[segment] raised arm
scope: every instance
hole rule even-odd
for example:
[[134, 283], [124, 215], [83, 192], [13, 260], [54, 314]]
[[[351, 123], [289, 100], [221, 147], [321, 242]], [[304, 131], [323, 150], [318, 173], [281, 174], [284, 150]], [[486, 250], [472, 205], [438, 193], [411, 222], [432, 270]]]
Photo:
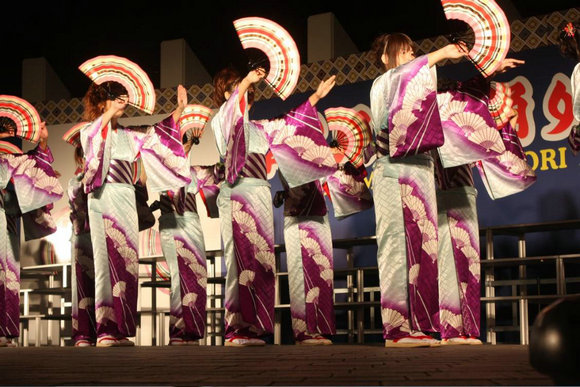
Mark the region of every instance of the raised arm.
[[173, 113], [173, 119], [176, 124], [179, 120], [183, 111], [187, 105], [188, 100], [187, 96], [187, 92], [185, 88], [181, 85], [178, 85], [177, 92], [177, 107]]
[[323, 98], [330, 92], [335, 85], [336, 81], [336, 76], [334, 75], [325, 81], [321, 81], [315, 93], [314, 93], [309, 97], [309, 101], [312, 106], [314, 106]]
[[467, 55], [468, 51], [467, 47], [464, 42], [460, 42], [455, 44], [450, 44], [442, 48], [427, 54], [428, 59], [428, 63], [430, 67], [443, 60], [448, 59], [455, 59], [460, 58]]

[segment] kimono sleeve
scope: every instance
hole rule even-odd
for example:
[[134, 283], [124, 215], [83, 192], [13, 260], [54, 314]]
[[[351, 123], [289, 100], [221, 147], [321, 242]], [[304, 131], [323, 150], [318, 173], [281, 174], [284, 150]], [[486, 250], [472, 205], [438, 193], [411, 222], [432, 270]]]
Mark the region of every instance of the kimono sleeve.
[[351, 215], [364, 211], [373, 207], [373, 201], [371, 193], [364, 180], [364, 178], [360, 179], [348, 174], [343, 170], [339, 170], [327, 178], [326, 182], [328, 187], [330, 197], [333, 205], [335, 218], [341, 220]]
[[574, 155], [577, 155], [580, 150], [580, 124], [577, 122], [580, 122], [580, 63], [576, 65], [571, 77], [571, 82], [573, 101], [573, 113], [575, 121], [577, 121], [575, 125], [573, 125], [568, 139], [572, 151]]
[[85, 163], [83, 183], [85, 192], [89, 193], [102, 186], [110, 164], [110, 138], [107, 134], [111, 129], [109, 122], [106, 127], [101, 130], [102, 122], [102, 117], [100, 117], [88, 126], [82, 129], [80, 135], [81, 143], [85, 157]]
[[63, 189], [51, 165], [53, 158], [52, 154], [49, 148], [43, 149], [39, 146], [27, 154], [12, 157], [9, 162], [14, 189], [17, 196], [21, 212], [25, 213], [43, 207], [60, 199], [63, 194]]
[[51, 214], [52, 204], [50, 204], [23, 214], [22, 217], [23, 228], [26, 241], [45, 237], [57, 231], [57, 226]]
[[143, 131], [133, 130], [132, 132], [142, 159], [147, 176], [147, 182], [148, 186], [152, 191], [159, 192], [170, 190], [175, 190], [190, 183], [189, 170], [189, 162], [184, 152], [180, 136], [179, 130], [171, 115], [159, 123]]
[[389, 71], [376, 79], [371, 89], [371, 109], [376, 132], [388, 130], [389, 153], [392, 158], [399, 158], [424, 152], [442, 145], [444, 140], [438, 108], [436, 94], [436, 77], [429, 68], [427, 55], [425, 55]]
[[280, 171], [284, 176], [290, 188], [299, 186], [333, 174], [337, 169], [337, 164], [331, 150], [322, 133], [322, 127], [318, 117], [318, 111], [307, 101], [278, 119], [255, 121], [253, 122], [259, 130], [263, 131], [268, 141], [271, 151]]
[[225, 178], [225, 173], [223, 164], [215, 164], [217, 165], [203, 166], [193, 166], [192, 169], [197, 185], [198, 192], [206, 208], [208, 217], [213, 218], [219, 218], [219, 213], [217, 203], [217, 198], [221, 189], [219, 185]]

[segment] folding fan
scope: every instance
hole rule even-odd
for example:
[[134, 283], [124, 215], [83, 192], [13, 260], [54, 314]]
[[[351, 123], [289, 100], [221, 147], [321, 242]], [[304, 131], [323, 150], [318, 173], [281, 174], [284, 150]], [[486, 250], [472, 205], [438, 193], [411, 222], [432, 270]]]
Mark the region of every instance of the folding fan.
[[9, 142], [5, 141], [0, 141], [0, 154], [22, 154], [23, 152], [19, 147]]
[[486, 77], [492, 74], [497, 68], [506, 56], [510, 46], [510, 27], [507, 19], [501, 8], [492, 0], [441, 0], [446, 18], [460, 20], [468, 24], [475, 34], [475, 39], [474, 44], [468, 55], [470, 59], [481, 72]]
[[153, 113], [155, 106], [155, 91], [153, 85], [148, 76], [138, 65], [125, 58], [116, 56], [109, 55], [107, 56], [98, 56], [88, 60], [79, 66], [79, 69], [93, 81], [97, 84], [101, 84], [108, 81], [113, 81], [122, 85], [127, 90], [130, 104], [149, 114]]
[[324, 110], [329, 129], [332, 133], [333, 141], [332, 146], [336, 161], [340, 163], [346, 160], [351, 162], [356, 167], [361, 167], [364, 163], [364, 150], [371, 140], [370, 135], [370, 125], [367, 117], [360, 112], [346, 107], [338, 107]]
[[275, 22], [264, 18], [256, 17], [248, 17], [235, 20], [233, 24], [237, 32], [242, 45], [244, 49], [255, 48], [265, 53], [269, 60], [270, 64], [270, 70], [265, 80], [284, 101], [292, 92], [298, 81], [300, 73], [300, 57], [296, 44], [288, 32]]
[[503, 128], [514, 114], [512, 109], [513, 101], [511, 98], [511, 89], [507, 83], [495, 82], [491, 82], [490, 87], [490, 97], [488, 106], [490, 112], [496, 123], [497, 128], [499, 129]]
[[80, 134], [81, 130], [91, 124], [88, 122], [82, 122], [77, 124], [72, 127], [63, 135], [62, 139], [68, 143], [76, 147], [81, 146], [80, 139]]
[[181, 115], [179, 121], [181, 138], [183, 138], [184, 134], [190, 131], [196, 145], [199, 144], [199, 139], [203, 134], [205, 126], [211, 115], [211, 109], [199, 104], [194, 104], [190, 105], [187, 105]]
[[16, 126], [15, 135], [31, 142], [39, 142], [41, 120], [37, 111], [30, 103], [23, 99], [18, 97], [7, 95], [0, 95], [0, 117], [6, 117], [13, 121]]

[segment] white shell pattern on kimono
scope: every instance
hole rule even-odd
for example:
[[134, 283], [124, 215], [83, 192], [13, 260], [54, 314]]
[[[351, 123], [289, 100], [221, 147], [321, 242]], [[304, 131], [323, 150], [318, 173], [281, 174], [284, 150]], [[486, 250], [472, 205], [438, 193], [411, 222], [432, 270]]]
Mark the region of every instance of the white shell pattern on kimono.
[[42, 172], [42, 177], [35, 181], [35, 185], [39, 188], [46, 192], [51, 193], [58, 193], [62, 192], [62, 188], [57, 178], [49, 176]]
[[232, 212], [234, 213], [238, 211], [242, 210], [243, 206], [244, 205], [240, 202], [236, 200], [231, 200]]
[[198, 285], [203, 288], [206, 288], [207, 284], [207, 278], [205, 277], [198, 277], [197, 280]]
[[250, 270], [244, 270], [240, 273], [239, 278], [239, 282], [241, 285], [249, 287], [255, 278], [255, 272], [254, 272]]
[[496, 158], [504, 165], [508, 167], [510, 172], [516, 175], [520, 175], [528, 169], [528, 165], [525, 161], [521, 159], [512, 152], [508, 151], [505, 151]]
[[383, 325], [387, 327], [387, 331], [403, 326], [406, 322], [405, 317], [397, 311], [393, 309], [389, 308], [381, 308], [381, 314]]
[[401, 128], [405, 129], [405, 134], [408, 127], [412, 125], [417, 119], [416, 115], [410, 110], [402, 109], [393, 114], [392, 122], [394, 126], [394, 130]]
[[413, 264], [409, 270], [408, 277], [408, 281], [410, 284], [417, 285], [417, 279], [419, 274], [420, 268], [420, 264]]
[[255, 256], [258, 261], [267, 271], [273, 271], [275, 267], [275, 256], [272, 252], [268, 251], [258, 251]]
[[184, 259], [189, 263], [193, 263], [198, 261], [194, 253], [188, 249], [184, 247], [181, 247], [176, 249], [177, 254]]
[[130, 275], [136, 279], [138, 279], [139, 269], [139, 263], [137, 262], [133, 262], [126, 265], [126, 270]]
[[424, 241], [422, 244], [422, 249], [429, 255], [433, 262], [437, 261], [438, 247], [438, 243], [437, 239], [431, 239], [433, 240]]
[[320, 168], [322, 165], [331, 167], [336, 165], [336, 162], [329, 147], [321, 145], [322, 146], [316, 145], [306, 151], [302, 156], [305, 160], [310, 161], [317, 164]]
[[192, 262], [188, 264], [188, 265], [193, 272], [198, 275], [205, 277], [207, 276], [207, 271], [205, 267], [196, 260]]
[[469, 268], [470, 273], [477, 279], [479, 280], [480, 278], [480, 271], [481, 273], [480, 263], [478, 262], [476, 263], [470, 263]]
[[434, 224], [428, 219], [426, 218], [424, 219], [418, 223], [420, 230], [422, 234], [423, 240], [430, 240], [437, 239], [437, 231]]
[[293, 136], [285, 139], [284, 143], [292, 148], [301, 156], [309, 149], [314, 146], [316, 146], [315, 142], [309, 138], [301, 135]]
[[193, 307], [195, 304], [197, 300], [198, 295], [195, 293], [187, 293], [182, 299], [182, 305], [190, 307]]
[[95, 312], [97, 322], [98, 321], [109, 320], [115, 322], [116, 322], [116, 318], [115, 316], [114, 309], [111, 307], [106, 306], [102, 306], [98, 308], [97, 308]]
[[315, 240], [311, 238], [305, 238], [301, 240], [301, 244], [308, 252], [311, 256], [318, 254], [321, 254], [321, 249], [319, 243]]
[[479, 145], [486, 149], [487, 153], [492, 150], [499, 153], [505, 150], [505, 147], [497, 130], [491, 127], [487, 127], [476, 132], [472, 133], [468, 137], [470, 141]]
[[273, 145], [279, 145], [283, 143], [285, 139], [294, 135], [296, 129], [294, 125], [289, 125], [283, 119], [268, 121], [267, 125], [264, 125], [269, 137], [272, 138]]
[[448, 93], [442, 94], [449, 97], [449, 101], [440, 102], [440, 95], [438, 94], [437, 98], [440, 108], [439, 110], [441, 121], [447, 121], [453, 117], [456, 114], [464, 112], [468, 102], [462, 101], [451, 101], [452, 96]]
[[467, 292], [468, 283], [464, 282], [461, 282], [460, 285], [462, 292], [462, 293], [464, 296]]
[[225, 318], [228, 325], [233, 326], [239, 325], [243, 323], [244, 321], [242, 316], [241, 313], [235, 312], [227, 312]]
[[297, 318], [292, 318], [292, 325], [294, 332], [299, 333], [306, 332], [307, 328], [307, 326], [305, 320]]
[[409, 195], [402, 198], [404, 206], [405, 206], [411, 211], [414, 221], [418, 221], [426, 217], [426, 212], [424, 204], [420, 199], [412, 195]]
[[467, 132], [467, 136], [474, 132], [479, 132], [477, 131], [483, 130], [489, 127], [483, 118], [479, 115], [475, 113], [471, 112], [462, 112], [454, 115], [452, 120]]
[[129, 264], [138, 261], [137, 252], [132, 248], [126, 245], [121, 247], [120, 248], [119, 246], [118, 251], [121, 255], [126, 263]]
[[470, 245], [468, 245], [461, 248], [461, 252], [471, 261], [479, 261], [479, 253]]
[[174, 325], [177, 329], [181, 329], [185, 328], [185, 322], [183, 318], [178, 318]]
[[322, 268], [323, 270], [327, 268], [330, 268], [330, 262], [328, 258], [323, 254], [314, 254], [312, 257], [316, 264]]
[[239, 210], [233, 213], [234, 220], [240, 227], [242, 232], [245, 233], [255, 232], [257, 228], [255, 221], [251, 215], [244, 211]]
[[411, 185], [407, 184], [401, 184], [400, 187], [401, 192], [401, 196], [404, 197], [412, 194], [414, 189], [413, 188]]
[[389, 134], [389, 150], [390, 154], [394, 154], [400, 146], [404, 145], [406, 140], [407, 132], [407, 127], [395, 127]]
[[461, 315], [452, 313], [452, 312], [446, 309], [441, 309], [440, 312], [440, 320], [443, 325], [447, 326], [451, 326], [455, 329], [459, 331], [461, 331], [463, 326], [462, 322], [462, 318]]
[[317, 302], [319, 298], [320, 291], [319, 287], [314, 287], [309, 290], [306, 296], [306, 303], [317, 303]]
[[325, 280], [328, 285], [328, 286], [332, 286], [334, 274], [332, 269], [325, 269], [320, 273], [320, 277], [324, 280]]
[[451, 237], [456, 248], [460, 249], [464, 247], [465, 246], [471, 245], [471, 242], [470, 237], [467, 231], [460, 227], [450, 227], [450, 231]]
[[122, 281], [120, 281], [116, 283], [113, 288], [113, 296], [116, 297], [122, 297], [124, 294], [126, 290], [126, 282]]
[[83, 297], [78, 303], [78, 307], [83, 310], [88, 308], [94, 305], [94, 298], [90, 297]]
[[421, 103], [428, 95], [434, 91], [434, 84], [432, 76], [427, 66], [423, 66], [419, 71], [410, 81], [405, 88], [405, 94], [402, 105], [404, 110], [414, 110], [419, 108]]
[[269, 247], [267, 242], [260, 234], [255, 232], [252, 232], [245, 235], [254, 247], [256, 252], [263, 251], [268, 251]]
[[78, 330], [78, 319], [73, 317], [72, 316], [71, 323], [72, 327], [74, 330]]

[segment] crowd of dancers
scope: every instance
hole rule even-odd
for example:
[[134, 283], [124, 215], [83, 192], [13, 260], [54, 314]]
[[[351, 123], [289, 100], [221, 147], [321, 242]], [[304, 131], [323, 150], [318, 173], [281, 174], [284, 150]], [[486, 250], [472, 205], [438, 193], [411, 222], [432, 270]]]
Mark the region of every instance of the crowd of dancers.
[[[75, 346], [132, 346], [138, 321], [137, 302], [139, 273], [138, 254], [138, 231], [147, 226], [136, 203], [136, 194], [146, 184], [150, 192], [159, 192], [159, 224], [162, 248], [171, 273], [169, 345], [197, 345], [205, 333], [207, 269], [202, 229], [196, 207], [196, 196], [202, 193], [210, 214], [219, 215], [226, 270], [225, 297], [225, 346], [262, 346], [273, 332], [275, 285], [273, 202], [266, 170], [266, 154], [272, 150], [285, 191], [275, 195], [274, 205], [284, 205], [284, 234], [289, 279], [292, 328], [296, 345], [329, 345], [336, 331], [333, 303], [333, 263], [332, 238], [321, 180], [337, 173], [361, 184], [365, 170], [349, 163], [340, 165], [311, 155], [326, 145], [315, 105], [335, 87], [335, 77], [322, 81], [315, 92], [299, 106], [276, 119], [253, 121], [247, 117], [253, 102], [253, 87], [266, 76], [266, 70], [260, 66], [243, 75], [228, 67], [214, 77], [214, 100], [220, 108], [210, 122], [222, 164], [192, 167], [187, 160], [196, 138], [180, 130], [179, 119], [188, 102], [185, 88], [178, 86], [176, 111], [153, 126], [123, 127], [118, 121], [129, 102], [128, 90], [114, 81], [91, 85], [83, 100], [87, 125], [68, 140], [73, 146], [77, 171], [69, 183], [68, 192], [73, 230], [73, 254], [72, 327]], [[386, 347], [416, 347], [481, 343], [479, 241], [475, 191], [470, 163], [446, 168], [437, 149], [444, 144], [441, 130], [454, 108], [493, 122], [488, 116], [489, 77], [437, 85], [436, 63], [465, 56], [468, 49], [460, 42], [416, 58], [411, 39], [400, 32], [378, 36], [370, 50], [383, 72], [373, 83], [370, 94], [375, 153], [372, 199], [375, 210], [383, 335]], [[49, 216], [51, 205], [62, 196], [47, 143], [48, 133], [43, 123], [37, 148], [25, 154], [0, 153], [0, 347], [14, 346], [19, 333], [19, 282], [17, 217], [21, 217], [27, 240], [44, 236], [55, 230]], [[579, 23], [568, 23], [560, 33], [562, 52], [580, 61]], [[572, 75], [574, 117], [580, 121], [580, 64]], [[14, 122], [2, 116], [0, 138], [15, 136]], [[576, 125], [568, 138], [574, 152], [580, 148], [580, 131]], [[497, 74], [524, 63], [514, 59], [505, 59], [498, 68]], [[412, 132], [423, 133], [425, 138], [408, 141]], [[514, 134], [515, 116], [507, 126]]]

